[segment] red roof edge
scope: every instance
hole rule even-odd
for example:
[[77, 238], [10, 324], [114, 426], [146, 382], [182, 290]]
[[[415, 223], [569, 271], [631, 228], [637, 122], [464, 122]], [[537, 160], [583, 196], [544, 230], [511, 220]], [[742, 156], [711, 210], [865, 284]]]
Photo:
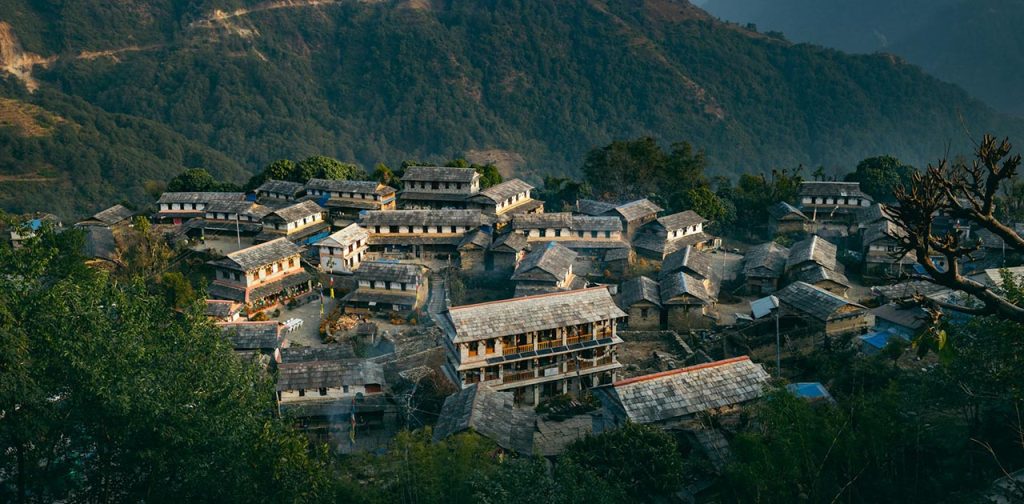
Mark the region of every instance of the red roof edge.
[[750, 361], [749, 356], [741, 356], [733, 358], [706, 363], [673, 370], [665, 371], [618, 381], [611, 384], [614, 386], [620, 386], [683, 373], [704, 369], [716, 367], [743, 361]]

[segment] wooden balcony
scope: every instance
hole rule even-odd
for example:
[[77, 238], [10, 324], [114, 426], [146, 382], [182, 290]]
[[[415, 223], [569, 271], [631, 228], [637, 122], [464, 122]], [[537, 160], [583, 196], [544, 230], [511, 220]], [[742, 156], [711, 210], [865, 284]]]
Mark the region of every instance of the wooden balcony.
[[533, 350], [533, 343], [515, 346], [507, 346], [503, 347], [502, 355], [507, 355], [519, 353]]
[[609, 354], [594, 360], [584, 359], [578, 360], [578, 368], [577, 365], [577, 361], [573, 360], [568, 360], [566, 363], [567, 367], [565, 372], [573, 372], [577, 370], [584, 370], [596, 367], [607, 365], [614, 363], [613, 356]]
[[533, 379], [536, 377], [534, 368], [529, 370], [515, 371], [508, 371], [503, 373], [502, 383], [508, 383], [528, 380]]

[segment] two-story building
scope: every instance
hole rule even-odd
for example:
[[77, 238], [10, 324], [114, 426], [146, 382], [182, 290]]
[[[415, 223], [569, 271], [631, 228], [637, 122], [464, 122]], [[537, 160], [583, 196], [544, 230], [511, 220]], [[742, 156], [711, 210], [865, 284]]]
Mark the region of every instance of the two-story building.
[[407, 209], [432, 209], [446, 208], [463, 209], [467, 208], [469, 198], [477, 194], [480, 190], [480, 174], [474, 169], [468, 168], [411, 166], [406, 168], [401, 179], [404, 185], [404, 189], [399, 195], [401, 206]]
[[305, 193], [306, 190], [304, 184], [296, 182], [280, 180], [267, 180], [255, 190], [257, 197], [261, 203], [274, 207], [286, 206], [298, 201]]
[[369, 243], [371, 252], [388, 256], [424, 258], [434, 256], [456, 257], [458, 246], [468, 233], [486, 224], [490, 224], [490, 220], [477, 210], [443, 209], [441, 210], [415, 210], [371, 211], [363, 213], [360, 217], [360, 225], [370, 233]]
[[799, 209], [810, 219], [814, 232], [821, 234], [848, 236], [851, 226], [856, 224], [857, 215], [865, 208], [870, 207], [872, 203], [872, 198], [860, 190], [859, 182], [815, 181], [803, 181], [798, 191]]
[[782, 317], [798, 317], [811, 329], [829, 337], [844, 334], [864, 332], [874, 326], [874, 317], [867, 308], [829, 291], [804, 282], [797, 281], [776, 292], [775, 295], [779, 301]]
[[779, 283], [785, 272], [785, 266], [790, 253], [788, 248], [773, 241], [769, 241], [750, 248], [744, 256], [743, 271], [746, 288], [750, 294], [759, 295], [770, 294], [779, 288]]
[[342, 299], [345, 313], [365, 314], [376, 313], [396, 313], [400, 315], [407, 315], [419, 309], [427, 298], [427, 283], [420, 265], [370, 261], [362, 263], [354, 274], [357, 288]]
[[314, 199], [328, 210], [332, 219], [340, 220], [345, 223], [354, 222], [361, 211], [384, 211], [397, 209], [396, 190], [392, 187], [373, 181], [347, 180], [331, 180], [314, 178], [309, 180], [305, 186], [307, 196]]
[[175, 225], [179, 225], [190, 219], [204, 216], [207, 205], [214, 201], [241, 201], [245, 200], [245, 194], [240, 192], [164, 192], [157, 201], [158, 210], [153, 217], [159, 222], [171, 222]]
[[211, 201], [206, 207], [203, 217], [202, 228], [204, 233], [213, 234], [254, 236], [263, 230], [263, 220], [272, 210], [271, 208], [251, 201]]
[[663, 309], [664, 324], [667, 328], [678, 330], [705, 329], [712, 327], [717, 321], [716, 309], [720, 284], [715, 277], [700, 278], [683, 270], [662, 277], [659, 284], [660, 289], [661, 305]]
[[622, 223], [617, 217], [605, 216], [574, 215], [568, 212], [557, 212], [559, 213], [523, 214], [514, 216], [512, 223], [513, 232], [520, 234], [531, 244], [538, 244], [550, 242], [556, 242], [578, 253], [582, 258], [601, 261], [612, 251], [620, 249], [629, 249], [629, 243], [624, 239]]
[[229, 254], [225, 258], [209, 262], [214, 270], [214, 277], [209, 288], [209, 293], [212, 298], [238, 301], [248, 306], [250, 314], [311, 291], [311, 277], [303, 268], [300, 262], [300, 248], [283, 237], [272, 241], [252, 246]]
[[630, 240], [634, 237], [641, 227], [655, 220], [657, 216], [663, 209], [649, 200], [645, 198], [620, 204], [616, 204], [593, 200], [584, 199], [577, 202], [577, 211], [582, 214], [593, 216], [610, 216], [619, 218], [622, 222], [626, 238]]
[[[321, 440], [350, 446], [370, 441], [364, 448], [371, 448], [377, 444], [369, 433], [386, 428], [394, 428], [397, 418], [397, 407], [389, 395], [382, 365], [365, 359], [316, 359], [312, 360], [284, 361], [278, 365], [276, 389], [278, 407], [282, 416], [295, 420], [297, 427]], [[330, 438], [335, 435], [339, 438], [335, 441]]]
[[574, 275], [573, 266], [577, 253], [555, 242], [549, 242], [538, 247], [524, 257], [516, 269], [511, 278], [515, 285], [515, 297], [520, 297], [567, 290], [579, 289], [586, 285], [586, 279]]
[[615, 326], [627, 316], [615, 303], [606, 287], [596, 287], [450, 308], [439, 318], [447, 351], [447, 360], [443, 368], [446, 374], [460, 389], [475, 383], [482, 383], [498, 390], [513, 390], [516, 402], [535, 405], [545, 398], [567, 393], [575, 395], [587, 388], [614, 381], [616, 372], [622, 366], [616, 359], [616, 346], [622, 342]]
[[216, 324], [221, 331], [223, 336], [231, 343], [236, 353], [250, 358], [257, 354], [265, 356], [276, 363], [281, 363], [281, 349], [288, 347], [289, 342], [281, 333], [281, 328], [279, 322], [271, 320], [272, 321], [243, 321], [221, 322]]
[[510, 215], [525, 213], [543, 213], [544, 207], [542, 201], [532, 199], [531, 192], [534, 187], [519, 179], [511, 179], [482, 190], [469, 198], [469, 206], [480, 209], [484, 214], [494, 217], [500, 223], [508, 222]]
[[688, 246], [693, 246], [699, 249], [707, 249], [716, 247], [718, 240], [704, 231], [707, 220], [692, 210], [687, 210], [658, 218], [641, 227], [633, 239], [633, 246], [640, 255], [657, 260], [662, 260], [675, 251]]
[[352, 273], [361, 263], [368, 249], [369, 233], [356, 223], [350, 225], [330, 235], [326, 238], [316, 243], [319, 252], [320, 266], [323, 270], [330, 273], [347, 275]]
[[295, 242], [305, 239], [329, 229], [330, 225], [326, 219], [324, 209], [312, 201], [306, 200], [279, 209], [269, 213], [262, 218], [263, 228], [261, 233], [254, 238], [256, 242], [268, 241], [282, 236]]

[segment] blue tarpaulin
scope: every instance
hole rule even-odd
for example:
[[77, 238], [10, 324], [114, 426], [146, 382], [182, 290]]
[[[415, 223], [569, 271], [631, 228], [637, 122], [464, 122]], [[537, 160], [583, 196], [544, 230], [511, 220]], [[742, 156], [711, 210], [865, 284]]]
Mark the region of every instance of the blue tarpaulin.
[[330, 235], [330, 231], [324, 231], [319, 233], [318, 233], [307, 238], [302, 242], [307, 245], [312, 245], [319, 241], [324, 239]]

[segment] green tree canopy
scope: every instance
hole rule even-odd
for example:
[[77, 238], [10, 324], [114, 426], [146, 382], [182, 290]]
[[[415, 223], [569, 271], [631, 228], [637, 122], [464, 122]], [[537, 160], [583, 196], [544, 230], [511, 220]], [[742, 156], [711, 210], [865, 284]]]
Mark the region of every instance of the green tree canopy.
[[911, 166], [903, 164], [899, 159], [887, 155], [863, 159], [857, 166], [855, 171], [846, 175], [845, 180], [851, 182], [859, 182], [862, 191], [872, 197], [876, 202], [894, 202], [893, 188], [901, 184], [909, 186], [911, 178], [916, 169]]

